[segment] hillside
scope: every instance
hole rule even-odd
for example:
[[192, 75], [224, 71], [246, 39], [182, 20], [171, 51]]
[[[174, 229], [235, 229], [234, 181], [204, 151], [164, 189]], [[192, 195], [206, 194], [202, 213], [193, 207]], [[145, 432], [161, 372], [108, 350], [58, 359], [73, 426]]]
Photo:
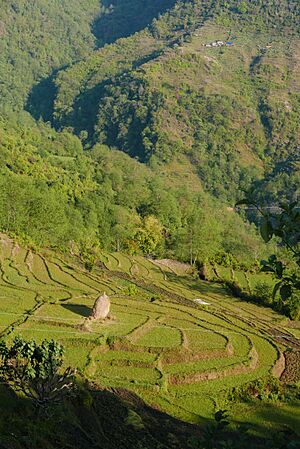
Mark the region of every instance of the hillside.
[[[299, 446], [300, 348], [299, 200], [300, 196], [300, 6], [298, 0], [77, 0], [49, 1], [41, 0], [0, 1], [0, 449], [277, 449], [294, 449]], [[76, 368], [75, 393], [44, 409], [37, 407], [2, 376], [3, 348], [19, 335], [39, 343], [48, 338], [61, 343], [65, 350], [63, 368]], [[96, 299], [105, 292], [111, 298], [111, 312], [107, 320], [88, 321]]]
[[[139, 1], [118, 1], [112, 8], [107, 4], [89, 3], [89, 9], [83, 13], [82, 3], [66, 2], [58, 13], [53, 4], [44, 8], [43, 2], [7, 6], [2, 12], [3, 24], [13, 22], [15, 27], [3, 27], [1, 39], [3, 63], [1, 106], [3, 110], [24, 106], [35, 118], [49, 121], [58, 130], [66, 130], [79, 136], [85, 149], [100, 143], [124, 152], [155, 169], [155, 177], [162, 171], [176, 184], [176, 171], [185, 166], [185, 179], [193, 178], [194, 190], [204, 190], [232, 207], [243, 191], [254, 188], [259, 202], [268, 204], [281, 200], [296, 200], [299, 193], [299, 25], [297, 20], [298, 6], [293, 0], [268, 2], [214, 1], [205, 2], [198, 0], [180, 2], [164, 1], [159, 8], [158, 2]], [[9, 56], [15, 60], [15, 67], [8, 65]], [[211, 47], [215, 41], [222, 41], [225, 45]], [[16, 44], [22, 35], [22, 46]], [[46, 19], [49, 27], [43, 25]]]
[[[254, 227], [208, 195], [204, 193], [191, 165], [178, 161], [174, 166], [170, 165], [163, 172], [160, 168], [151, 169], [120, 151], [113, 150], [103, 145], [97, 145], [89, 151], [84, 151], [81, 141], [75, 136], [66, 131], [58, 133], [43, 123], [36, 124], [27, 115], [13, 116], [10, 122], [0, 120], [1, 155], [0, 160], [0, 228], [40, 247], [63, 248], [68, 251], [73, 245], [83, 253], [92, 253], [98, 248], [110, 251], [122, 250], [132, 254], [150, 254], [158, 256], [168, 256], [196, 262], [201, 257], [212, 258], [221, 251], [230, 252], [243, 263], [252, 265], [256, 256], [265, 257], [271, 250], [262, 243]], [[181, 178], [186, 179], [184, 189], [181, 184]]]
[[91, 25], [96, 15], [100, 13], [100, 6], [98, 0], [86, 1], [68, 0], [61, 3], [42, 1], [27, 1], [21, 0], [17, 2], [9, 1], [1, 1], [0, 18], [0, 80], [1, 110], [9, 108], [24, 108], [27, 96], [35, 83], [40, 80], [46, 78], [56, 70], [84, 57], [95, 48], [95, 38], [91, 31]]
[[[10, 109], [19, 110], [24, 107], [31, 91], [31, 101], [40, 104], [42, 98], [47, 106], [49, 100], [44, 95], [45, 91], [48, 98], [51, 89], [51, 80], [57, 71], [87, 56], [95, 49], [115, 40], [119, 37], [131, 34], [135, 31], [143, 28], [160, 12], [173, 5], [174, 1], [166, 0], [156, 2], [129, 0], [120, 0], [112, 6], [111, 2], [95, 0], [88, 1], [78, 0], [66, 0], [62, 2], [48, 2], [44, 0], [32, 1], [21, 0], [17, 2], [7, 1], [1, 1], [0, 16], [0, 111], [4, 112]], [[40, 86], [35, 87], [38, 82]]]
[[[53, 338], [63, 343], [66, 350], [65, 364], [78, 368], [80, 373], [94, 385], [129, 389], [155, 408], [180, 419], [194, 423], [203, 423], [213, 417], [214, 411], [224, 407], [229, 408], [232, 422], [249, 422], [255, 435], [265, 436], [266, 429], [275, 430], [277, 420], [297, 431], [297, 400], [278, 399], [272, 406], [253, 397], [248, 403], [238, 399], [231, 401], [228, 396], [247, 383], [261, 379], [262, 385], [271, 374], [282, 379], [285, 383], [300, 382], [299, 366], [295, 358], [299, 353], [299, 328], [271, 310], [235, 300], [218, 284], [210, 284], [191, 277], [185, 265], [163, 262], [157, 263], [138, 257], [130, 257], [120, 253], [102, 253], [102, 263], [91, 272], [87, 272], [76, 258], [65, 258], [54, 252], [39, 252], [21, 247], [3, 234], [1, 240], [1, 293], [3, 297], [0, 308], [1, 320], [1, 335], [10, 338], [20, 334], [29, 339]], [[108, 321], [89, 324], [86, 320], [97, 296], [105, 291], [112, 299], [111, 317]], [[199, 305], [199, 299], [208, 304]]]
[[[143, 31], [96, 52], [90, 57], [58, 74], [54, 82], [57, 92], [54, 99], [53, 122], [59, 128], [70, 127], [83, 137], [86, 143], [99, 142], [118, 148], [143, 161], [167, 162], [181, 154], [192, 162], [205, 189], [227, 201], [234, 201], [240, 190], [249, 188], [252, 182], [267, 175], [266, 201], [274, 201], [274, 190], [289, 198], [296, 197], [299, 190], [298, 178], [299, 170], [298, 153], [299, 131], [299, 33], [296, 2], [273, 2], [268, 7], [257, 1], [246, 8], [234, 9], [233, 5], [241, 2], [211, 2], [196, 1], [178, 4]], [[214, 48], [209, 45], [219, 40], [226, 44]]]

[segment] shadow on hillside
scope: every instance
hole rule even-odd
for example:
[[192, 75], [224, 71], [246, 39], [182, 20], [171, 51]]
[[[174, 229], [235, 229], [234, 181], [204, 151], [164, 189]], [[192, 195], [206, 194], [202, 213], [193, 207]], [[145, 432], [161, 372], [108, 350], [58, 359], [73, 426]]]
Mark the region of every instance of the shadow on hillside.
[[174, 6], [177, 0], [117, 0], [112, 2], [111, 0], [102, 0], [102, 6], [103, 10], [101, 15], [95, 20], [93, 25], [92, 30], [98, 41], [98, 46], [101, 47], [107, 43], [111, 43], [120, 38], [127, 37], [145, 28], [151, 23], [153, 19], [157, 17], [168, 9]]
[[[72, 106], [72, 113], [63, 120], [63, 125], [71, 127], [76, 135], [79, 135], [82, 130], [89, 132], [87, 141], [90, 145], [97, 143], [97, 136], [95, 130], [97, 123], [99, 111], [103, 98], [104, 98], [111, 93], [107, 90], [110, 86], [119, 82], [119, 76], [123, 76], [123, 71], [115, 76], [111, 75], [106, 79], [97, 83], [97, 84], [86, 88], [74, 98], [74, 102]], [[132, 70], [137, 69], [144, 64], [156, 58], [161, 53], [158, 51], [154, 51], [149, 54], [141, 56], [137, 55], [136, 59], [132, 64]], [[116, 139], [117, 130], [115, 127], [112, 133], [106, 133], [114, 136], [106, 138], [104, 143], [109, 146], [117, 146]], [[137, 154], [133, 150], [132, 156], [135, 157]], [[128, 70], [124, 65], [124, 71]]]
[[92, 309], [86, 306], [87, 305], [77, 304], [61, 304], [62, 307], [74, 313], [83, 317], [89, 317], [91, 314]]
[[137, 395], [127, 390], [119, 388], [113, 390], [93, 388], [88, 389], [82, 382], [78, 393], [67, 398], [62, 403], [50, 406], [46, 409], [36, 408], [31, 400], [19, 397], [8, 387], [0, 386], [0, 449], [92, 449], [131, 449], [135, 448], [152, 449], [187, 449], [186, 439], [191, 437], [200, 438], [202, 431], [197, 425], [186, 423], [146, 405]]
[[206, 281], [198, 279], [193, 279], [192, 277], [175, 275], [175, 273], [167, 273], [167, 277], [169, 281], [180, 286], [196, 291], [199, 295], [204, 294], [215, 294], [220, 295], [229, 294], [226, 290], [222, 285], [215, 282], [210, 281]]
[[[102, 98], [106, 96], [106, 87], [118, 80], [117, 76], [103, 80], [91, 87], [83, 89], [82, 92], [75, 96], [72, 111], [65, 116], [60, 120], [54, 120], [53, 116], [54, 112], [54, 103], [58, 92], [55, 83], [55, 78], [59, 72], [57, 69], [50, 77], [43, 79], [34, 86], [29, 94], [25, 108], [36, 120], [42, 119], [46, 122], [50, 122], [55, 129], [62, 127], [70, 127], [75, 134], [79, 136], [81, 131], [87, 131], [88, 135], [86, 143], [91, 145], [96, 143], [95, 128], [97, 124], [97, 119]], [[136, 59], [132, 64], [132, 69], [136, 69], [160, 55], [160, 51], [154, 51], [149, 54], [139, 57], [138, 54]], [[115, 140], [107, 140], [105, 143], [112, 146], [116, 145]], [[59, 70], [63, 71], [66, 67], [63, 67]]]
[[[275, 404], [267, 404], [256, 412], [256, 416], [267, 428], [268, 422], [270, 422], [277, 427], [276, 428], [283, 430], [287, 435], [291, 435], [293, 432], [297, 432], [299, 437], [298, 442], [300, 448], [300, 429], [299, 412], [295, 416], [287, 409], [283, 409], [279, 406]], [[293, 406], [294, 408], [300, 410], [300, 401], [295, 400], [288, 403]], [[264, 426], [262, 426], [262, 430], [264, 433]]]
[[70, 448], [77, 449], [131, 449], [135, 448], [156, 449], [200, 449], [212, 447], [216, 449], [224, 448], [224, 441], [229, 443], [225, 446], [234, 449], [265, 449], [266, 447], [274, 449], [287, 449], [299, 447], [298, 437], [290, 427], [292, 418], [295, 422], [292, 427], [298, 426], [296, 417], [292, 417], [275, 404], [269, 404], [262, 407], [265, 411], [261, 412], [257, 405], [253, 405], [252, 415], [260, 424], [254, 425], [231, 420], [229, 414], [230, 427], [216, 430], [216, 421], [199, 417], [199, 424], [189, 424], [148, 405], [134, 393], [122, 388], [102, 389], [82, 383], [77, 394], [71, 396], [62, 403], [42, 410], [35, 407], [31, 401], [17, 396], [10, 388], [0, 386], [0, 449], [66, 449]]
[[29, 112], [36, 120], [43, 119], [43, 121], [53, 123], [53, 117], [54, 103], [57, 92], [57, 89], [54, 82], [56, 76], [59, 70], [55, 70], [49, 77], [43, 79], [33, 86], [29, 95], [25, 106], [25, 110]]

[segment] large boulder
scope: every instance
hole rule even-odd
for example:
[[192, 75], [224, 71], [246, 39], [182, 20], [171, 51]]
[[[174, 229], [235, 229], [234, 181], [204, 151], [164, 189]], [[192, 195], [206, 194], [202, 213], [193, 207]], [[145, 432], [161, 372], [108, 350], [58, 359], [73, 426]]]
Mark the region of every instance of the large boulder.
[[110, 303], [110, 299], [104, 292], [104, 295], [97, 298], [94, 305], [91, 316], [90, 317], [91, 320], [103, 320], [107, 318], [110, 312], [111, 302]]

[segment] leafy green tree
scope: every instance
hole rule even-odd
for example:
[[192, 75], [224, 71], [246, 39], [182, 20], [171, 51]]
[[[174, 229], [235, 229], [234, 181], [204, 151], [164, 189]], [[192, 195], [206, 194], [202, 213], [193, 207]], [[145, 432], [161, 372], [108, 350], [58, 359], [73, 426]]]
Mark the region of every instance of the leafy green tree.
[[261, 262], [262, 267], [262, 271], [271, 273], [277, 281], [273, 291], [273, 300], [279, 292], [279, 306], [283, 309], [287, 307], [292, 318], [298, 318], [300, 315], [300, 212], [298, 204], [296, 202], [289, 204], [281, 204], [276, 212], [269, 212], [258, 206], [250, 199], [244, 199], [236, 204], [254, 205], [263, 217], [260, 226], [260, 232], [263, 239], [267, 244], [272, 238], [276, 237], [279, 242], [279, 246], [285, 249], [289, 256], [288, 262], [278, 259], [277, 255], [273, 254], [268, 259]]
[[242, 1], [239, 6], [238, 8], [238, 12], [241, 14], [246, 14], [248, 10], [247, 2], [246, 1]]
[[74, 372], [70, 367], [61, 373], [59, 371], [63, 363], [63, 347], [58, 343], [52, 340], [49, 341], [45, 340], [39, 345], [33, 340], [27, 341], [20, 337], [16, 337], [10, 346], [3, 340], [0, 341], [0, 381], [5, 384], [22, 393], [28, 398], [34, 401], [37, 406], [45, 406], [59, 402], [73, 388]]
[[200, 204], [199, 201], [197, 203], [188, 205], [184, 221], [184, 225], [178, 235], [178, 252], [184, 260], [189, 261], [192, 266], [198, 262], [204, 262], [212, 258], [221, 248], [221, 243], [222, 239], [221, 235], [222, 227], [210, 209], [204, 204]]
[[153, 254], [158, 247], [162, 243], [163, 237], [163, 228], [161, 224], [158, 219], [152, 216], [147, 216], [143, 221], [142, 226], [138, 230], [136, 234], [134, 239], [142, 252], [146, 255]]

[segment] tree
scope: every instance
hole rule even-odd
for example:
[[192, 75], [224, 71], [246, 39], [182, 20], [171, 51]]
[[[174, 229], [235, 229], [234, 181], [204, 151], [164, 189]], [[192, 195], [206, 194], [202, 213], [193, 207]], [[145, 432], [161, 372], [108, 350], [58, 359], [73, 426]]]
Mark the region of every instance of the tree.
[[144, 218], [142, 225], [138, 230], [134, 238], [135, 241], [142, 252], [147, 255], [153, 254], [158, 247], [163, 241], [163, 228], [158, 219], [152, 216], [149, 216]]
[[177, 251], [183, 260], [189, 261], [191, 265], [195, 265], [198, 261], [203, 263], [215, 256], [221, 249], [221, 225], [217, 220], [210, 209], [206, 207], [198, 201], [198, 202], [187, 207], [184, 225], [178, 236]]
[[262, 271], [272, 273], [274, 277], [277, 281], [273, 291], [273, 300], [279, 292], [280, 308], [288, 307], [290, 315], [294, 318], [298, 318], [300, 314], [300, 209], [296, 202], [289, 204], [280, 204], [278, 211], [271, 213], [256, 205], [254, 201], [250, 199], [245, 199], [238, 202], [237, 205], [242, 204], [251, 205], [255, 207], [263, 217], [260, 226], [260, 232], [263, 239], [267, 244], [273, 237], [277, 237], [279, 241], [279, 246], [286, 249], [289, 255], [289, 264], [279, 259], [275, 254], [271, 255], [268, 260], [261, 261]]
[[69, 367], [62, 373], [58, 373], [63, 363], [63, 347], [58, 343], [52, 340], [45, 340], [39, 345], [33, 340], [27, 341], [20, 337], [16, 337], [10, 346], [3, 340], [0, 341], [0, 382], [12, 387], [13, 389], [22, 393], [28, 398], [34, 401], [37, 406], [45, 406], [59, 402], [72, 389], [75, 371]]
[[248, 7], [247, 2], [243, 1], [242, 1], [239, 6], [238, 8], [238, 12], [243, 15], [244, 13], [245, 15], [248, 11]]

